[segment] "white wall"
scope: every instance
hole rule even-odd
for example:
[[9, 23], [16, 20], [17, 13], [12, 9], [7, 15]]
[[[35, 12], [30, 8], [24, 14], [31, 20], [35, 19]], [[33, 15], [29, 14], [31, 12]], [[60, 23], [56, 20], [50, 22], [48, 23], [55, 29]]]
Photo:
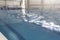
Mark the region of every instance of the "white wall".
[[[41, 7], [41, 0], [25, 0], [26, 3], [26, 8], [28, 8], [28, 5], [30, 8], [40, 8]], [[10, 6], [10, 7], [20, 7], [20, 3], [19, 3], [21, 0], [14, 0], [12, 1], [12, 0], [7, 0], [7, 6]], [[53, 6], [51, 4], [60, 4], [60, 0], [43, 0], [44, 1], [44, 4], [49, 4], [47, 6], [51, 5], [50, 6]], [[5, 4], [4, 0], [0, 0], [0, 7], [5, 5]], [[29, 3], [27, 1], [29, 1]], [[8, 2], [9, 1], [9, 2]], [[12, 5], [13, 5], [13, 6]], [[46, 6], [46, 5], [45, 6]]]
[[[47, 7], [50, 8], [54, 6], [60, 7], [59, 5], [60, 5], [60, 0], [43, 0], [44, 3], [43, 3], [44, 4], [44, 7]], [[41, 0], [29, 0], [29, 6], [30, 8], [40, 8], [41, 7]], [[55, 5], [55, 4], [59, 4], [59, 5]], [[54, 5], [53, 4], [54, 4]]]
[[[20, 7], [20, 0], [12, 0], [14, 1], [10, 0], [7, 0], [6, 2], [6, 6], [11, 7]], [[0, 0], [0, 7], [5, 6], [5, 0]]]
[[20, 2], [18, 1], [7, 1], [6, 4], [8, 7], [20, 7]]
[[29, 7], [31, 8], [34, 7], [32, 8], [39, 7], [40, 7], [41, 1], [42, 0], [29, 0]]
[[60, 0], [44, 0], [44, 3], [47, 4], [60, 4]]
[[4, 1], [0, 1], [0, 7], [4, 6], [5, 4], [5, 2]]

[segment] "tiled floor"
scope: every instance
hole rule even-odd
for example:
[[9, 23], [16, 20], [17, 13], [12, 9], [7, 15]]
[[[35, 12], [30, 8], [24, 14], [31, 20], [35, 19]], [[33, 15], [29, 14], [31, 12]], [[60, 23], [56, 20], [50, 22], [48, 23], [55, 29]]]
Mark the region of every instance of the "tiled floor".
[[7, 40], [7, 39], [0, 31], [0, 40]]

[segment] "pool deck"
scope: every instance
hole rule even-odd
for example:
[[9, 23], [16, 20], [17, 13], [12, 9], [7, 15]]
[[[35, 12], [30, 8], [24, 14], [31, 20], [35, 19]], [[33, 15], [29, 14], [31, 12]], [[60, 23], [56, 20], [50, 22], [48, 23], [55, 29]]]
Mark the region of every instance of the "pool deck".
[[8, 40], [4, 35], [0, 32], [0, 40]]

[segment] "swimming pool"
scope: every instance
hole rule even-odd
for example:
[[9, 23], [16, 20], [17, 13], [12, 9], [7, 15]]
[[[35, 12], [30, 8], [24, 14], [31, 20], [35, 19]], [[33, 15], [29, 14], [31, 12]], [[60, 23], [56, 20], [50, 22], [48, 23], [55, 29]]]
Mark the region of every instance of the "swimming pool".
[[[33, 23], [25, 22], [23, 20], [21, 17], [22, 16], [22, 13], [21, 10], [0, 10], [0, 32], [2, 32], [7, 37], [8, 40], [60, 40], [60, 33], [58, 32], [57, 34], [56, 32], [52, 32], [48, 30], [46, 30], [40, 26]], [[38, 10], [37, 11], [34, 9], [32, 11], [30, 10], [29, 13], [31, 13], [31, 14], [34, 13], [34, 14], [37, 14], [37, 15], [40, 14], [40, 11]], [[47, 14], [41, 14], [47, 18], [44, 20], [51, 21], [50, 18], [49, 19], [47, 19], [49, 15], [49, 16], [53, 14], [48, 14], [48, 13], [51, 13], [51, 11], [50, 12], [47, 12]], [[54, 22], [56, 22], [55, 20], [53, 20], [53, 18], [51, 18]], [[26, 18], [30, 20], [32, 20], [30, 18]], [[59, 24], [58, 22], [56, 24]], [[34, 11], [34, 12], [33, 12]], [[36, 11], [36, 12], [35, 12]], [[44, 12], [45, 13], [45, 12]], [[55, 13], [55, 12], [54, 12]], [[38, 13], [38, 14], [37, 14]], [[18, 15], [19, 15], [19, 16]], [[40, 16], [40, 15], [39, 15]], [[56, 16], [55, 16], [56, 17]], [[42, 19], [43, 20], [43, 19]]]

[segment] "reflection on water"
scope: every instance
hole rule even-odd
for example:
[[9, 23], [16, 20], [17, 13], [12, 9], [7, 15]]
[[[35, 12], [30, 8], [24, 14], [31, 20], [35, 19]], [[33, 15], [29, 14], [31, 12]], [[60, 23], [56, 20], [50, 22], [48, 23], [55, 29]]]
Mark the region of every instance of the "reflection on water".
[[22, 21], [20, 15], [21, 17], [21, 10], [0, 10], [0, 18], [6, 22], [12, 23], [10, 22], [14, 23], [13, 22], [15, 23], [16, 22]]

